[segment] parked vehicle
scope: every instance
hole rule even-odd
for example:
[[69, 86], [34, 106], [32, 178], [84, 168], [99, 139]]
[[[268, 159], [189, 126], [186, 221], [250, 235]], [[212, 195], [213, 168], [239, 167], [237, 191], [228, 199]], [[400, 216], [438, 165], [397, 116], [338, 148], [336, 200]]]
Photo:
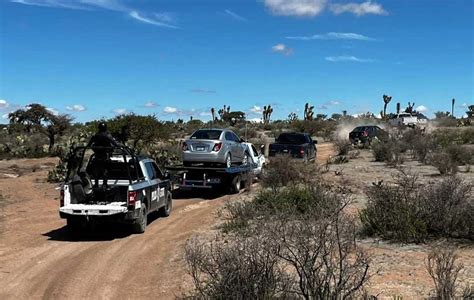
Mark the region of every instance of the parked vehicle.
[[359, 126], [353, 129], [349, 134], [349, 139], [351, 143], [355, 145], [360, 143], [364, 144], [368, 143], [369, 144], [374, 140], [384, 140], [388, 138], [388, 133], [378, 126], [374, 125], [369, 125], [367, 126]]
[[248, 161], [253, 165], [252, 172], [257, 177], [261, 175], [262, 171], [263, 168], [266, 162], [265, 156], [257, 150], [257, 148], [251, 143], [242, 143], [248, 148], [245, 150], [249, 153], [249, 157]]
[[313, 141], [310, 135], [305, 133], [294, 133], [291, 132], [287, 133], [281, 133], [273, 144], [270, 144], [269, 149], [269, 156], [274, 156], [278, 154], [286, 154], [290, 155], [294, 158], [300, 158], [306, 161], [310, 161], [316, 159], [317, 150], [316, 145], [318, 141]]
[[[67, 219], [67, 227], [74, 231], [85, 228], [87, 224], [97, 222], [122, 222], [131, 224], [136, 233], [143, 233], [147, 225], [147, 215], [157, 210], [160, 215], [166, 217], [170, 215], [172, 208], [172, 198], [170, 181], [153, 160], [144, 156], [137, 156], [129, 148], [119, 147], [113, 149], [107, 161], [101, 161], [97, 160], [92, 150], [86, 147], [78, 147], [73, 150], [69, 161], [66, 179], [61, 189], [61, 193], [59, 213], [61, 218]], [[99, 167], [107, 172], [107, 179], [103, 181], [102, 176], [95, 175]], [[98, 186], [93, 185], [94, 180], [98, 180]]]
[[198, 164], [204, 164], [213, 166], [218, 165], [224, 166], [228, 168], [234, 165], [246, 164], [249, 156], [249, 152], [243, 142], [245, 142], [229, 129], [201, 129], [194, 132], [189, 139], [184, 142], [182, 147], [183, 153], [183, 166], [190, 166]]
[[166, 169], [172, 173], [176, 183], [180, 189], [209, 189], [219, 190], [233, 194], [238, 193], [245, 182], [259, 176], [265, 163], [265, 158], [263, 154], [259, 153], [253, 144], [249, 143], [241, 143], [245, 148], [245, 152], [248, 153], [247, 163], [229, 167], [223, 166], [167, 166]]
[[415, 127], [421, 128], [425, 128], [427, 125], [428, 120], [425, 116], [417, 114], [404, 113], [400, 113], [394, 118], [388, 120], [389, 124], [392, 126], [406, 126], [414, 128]]

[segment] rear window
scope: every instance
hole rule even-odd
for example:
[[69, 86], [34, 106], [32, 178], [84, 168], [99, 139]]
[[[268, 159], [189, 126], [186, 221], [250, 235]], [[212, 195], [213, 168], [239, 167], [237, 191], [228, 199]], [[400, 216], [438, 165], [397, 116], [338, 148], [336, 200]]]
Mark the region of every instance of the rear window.
[[282, 144], [304, 144], [308, 142], [308, 141], [305, 135], [299, 134], [282, 134], [277, 138], [276, 142]]
[[197, 130], [191, 137], [191, 139], [205, 139], [218, 140], [222, 132], [221, 130]]
[[[139, 164], [135, 165], [134, 161], [130, 160], [130, 161], [126, 163], [119, 161], [115, 161], [109, 160], [104, 165], [107, 171], [107, 176], [109, 179], [120, 180], [127, 180], [129, 179], [127, 167], [127, 163], [130, 171], [130, 176], [132, 180], [136, 180], [138, 176], [138, 178], [143, 178], [143, 174]], [[86, 172], [92, 177], [97, 174], [97, 167], [99, 171], [101, 168], [101, 162], [95, 161], [97, 160], [92, 160], [87, 167]]]
[[356, 132], [360, 132], [367, 131], [370, 129], [370, 126], [359, 126], [361, 127], [357, 127], [352, 131]]

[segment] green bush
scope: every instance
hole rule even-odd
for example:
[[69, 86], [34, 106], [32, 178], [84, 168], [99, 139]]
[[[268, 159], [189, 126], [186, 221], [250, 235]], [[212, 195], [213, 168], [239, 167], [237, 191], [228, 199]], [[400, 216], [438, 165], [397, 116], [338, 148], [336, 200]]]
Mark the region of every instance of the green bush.
[[474, 221], [472, 217], [474, 206], [470, 196], [471, 186], [455, 177], [445, 177], [438, 183], [427, 186], [420, 186], [416, 176], [402, 173], [396, 178], [397, 184], [393, 186], [381, 185], [374, 185], [367, 190], [368, 204], [360, 213], [360, 218], [363, 225], [363, 232], [369, 236], [378, 236], [385, 239], [406, 242], [421, 242], [430, 237], [448, 237], [473, 238]]
[[374, 141], [371, 146], [372, 150], [375, 160], [381, 162], [385, 162], [391, 166], [396, 166], [404, 162], [404, 157], [403, 152], [405, 152], [407, 148], [405, 144], [395, 138], [391, 138], [385, 141]]
[[430, 164], [435, 167], [437, 168], [441, 175], [449, 175], [456, 174], [458, 171], [458, 163], [454, 160], [451, 157], [448, 153], [444, 152], [437, 152], [433, 154], [432, 154], [429, 160]]

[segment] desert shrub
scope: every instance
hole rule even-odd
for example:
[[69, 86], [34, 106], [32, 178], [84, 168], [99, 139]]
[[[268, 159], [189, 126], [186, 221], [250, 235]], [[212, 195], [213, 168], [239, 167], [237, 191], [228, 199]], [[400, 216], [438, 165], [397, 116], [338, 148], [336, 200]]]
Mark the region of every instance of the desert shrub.
[[441, 175], [457, 174], [458, 170], [458, 163], [452, 159], [450, 155], [448, 153], [444, 152], [436, 152], [431, 155], [429, 159], [430, 164], [436, 168], [437, 168]]
[[351, 143], [347, 140], [343, 139], [337, 139], [333, 141], [333, 144], [336, 150], [338, 156], [339, 155], [347, 155], [351, 149], [352, 147]]
[[473, 234], [474, 224], [471, 217], [474, 211], [474, 207], [470, 196], [471, 186], [455, 177], [445, 177], [438, 184], [427, 186], [421, 186], [418, 182], [418, 178], [413, 174], [401, 173], [396, 179], [396, 184], [392, 186], [375, 184], [366, 191], [368, 199], [367, 207], [361, 211], [360, 218], [363, 225], [363, 232], [370, 236], [379, 236], [385, 239], [406, 242], [421, 242], [430, 236], [437, 237], [451, 237], [472, 238]]
[[401, 173], [397, 179], [397, 185], [393, 186], [382, 185], [372, 185], [366, 192], [368, 198], [367, 207], [361, 211], [360, 216], [363, 226], [364, 233], [370, 236], [380, 236], [386, 239], [408, 242], [421, 242], [427, 236], [427, 225], [424, 220], [420, 217], [420, 206], [421, 192], [420, 188], [417, 184], [417, 178], [410, 174]]
[[298, 274], [294, 280], [295, 294], [303, 299], [348, 299], [360, 297], [359, 293], [369, 279], [369, 269], [370, 259], [367, 255], [356, 243], [356, 226], [352, 219], [343, 214], [340, 209], [328, 217], [322, 217], [316, 214], [308, 215], [295, 221], [283, 220], [273, 226], [272, 235], [278, 238], [280, 249], [279, 255], [288, 265], [293, 274]]
[[462, 128], [459, 130], [459, 137], [462, 144], [474, 144], [474, 127], [470, 126], [472, 127], [468, 127]]
[[428, 233], [434, 235], [447, 237], [474, 238], [474, 219], [471, 217], [474, 216], [474, 203], [470, 197], [472, 186], [459, 178], [454, 176], [448, 176], [438, 183], [427, 187], [423, 189], [423, 197], [420, 207], [422, 207], [421, 216], [424, 219], [427, 226]]
[[403, 143], [399, 141], [394, 138], [391, 138], [385, 141], [376, 141], [372, 143], [372, 150], [375, 160], [381, 162], [386, 162], [389, 166], [394, 166], [404, 163], [404, 158], [403, 153], [406, 149], [406, 147]]
[[468, 165], [473, 163], [474, 161], [474, 152], [471, 148], [465, 147], [461, 145], [448, 145], [444, 150], [449, 156], [452, 161], [459, 165]]
[[413, 158], [425, 164], [430, 153], [432, 153], [436, 149], [436, 145], [434, 140], [432, 136], [423, 132], [417, 128], [405, 131], [402, 138], [403, 141], [412, 152]]
[[301, 161], [292, 159], [287, 155], [278, 155], [271, 158], [270, 162], [267, 166], [264, 173], [263, 172], [261, 183], [264, 188], [268, 188], [275, 189], [297, 183], [314, 181], [320, 175], [316, 164], [305, 164]]
[[7, 130], [3, 130], [0, 134], [0, 159], [21, 158], [37, 158], [44, 157], [49, 155], [48, 148], [48, 140], [44, 134], [38, 133], [8, 132]]
[[195, 290], [187, 297], [201, 299], [259, 299], [286, 298], [289, 288], [289, 278], [279, 262], [278, 251], [278, 246], [272, 241], [270, 236], [261, 235], [257, 237], [236, 237], [228, 243], [222, 243], [218, 241], [213, 241], [207, 244], [192, 238], [185, 247], [185, 259], [194, 283]]
[[434, 294], [434, 299], [452, 299], [456, 298], [457, 280], [459, 273], [463, 267], [461, 263], [457, 263], [458, 256], [452, 248], [434, 248], [428, 255], [426, 262], [426, 268], [435, 285]]
[[192, 296], [199, 298], [240, 299], [298, 298], [311, 299], [341, 299], [357, 297], [369, 278], [370, 257], [356, 244], [356, 226], [353, 219], [349, 218], [343, 213], [340, 207], [324, 217], [315, 211], [297, 218], [292, 214], [278, 214], [271, 220], [256, 219], [258, 226], [253, 227], [249, 235], [226, 235], [225, 240], [206, 244], [191, 241], [186, 247], [186, 259], [195, 287]]

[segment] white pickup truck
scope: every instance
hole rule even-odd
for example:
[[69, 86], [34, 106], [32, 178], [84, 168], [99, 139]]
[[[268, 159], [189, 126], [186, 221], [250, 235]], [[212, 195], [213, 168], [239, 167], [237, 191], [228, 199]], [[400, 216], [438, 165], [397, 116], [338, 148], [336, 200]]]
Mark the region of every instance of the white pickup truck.
[[[157, 210], [161, 216], [165, 217], [170, 215], [172, 207], [171, 183], [153, 160], [147, 157], [135, 155], [130, 149], [118, 147], [113, 149], [105, 163], [96, 159], [92, 149], [84, 147], [78, 147], [73, 150], [69, 160], [66, 179], [61, 189], [60, 206], [59, 211], [60, 217], [66, 219], [68, 228], [74, 232], [86, 228], [88, 223], [99, 222], [121, 222], [130, 223], [136, 233], [143, 233], [147, 225], [147, 215]], [[98, 175], [97, 168], [107, 173], [106, 182]]]

